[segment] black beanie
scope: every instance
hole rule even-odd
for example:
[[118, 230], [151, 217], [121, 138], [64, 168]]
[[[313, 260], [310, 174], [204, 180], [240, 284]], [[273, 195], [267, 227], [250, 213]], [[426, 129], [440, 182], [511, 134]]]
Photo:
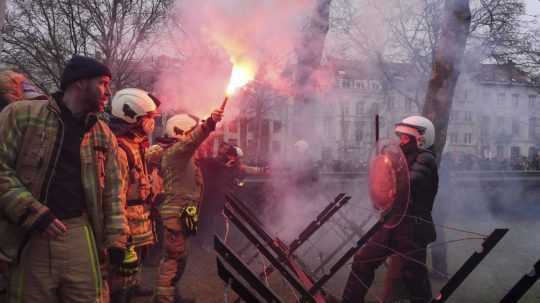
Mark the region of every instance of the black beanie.
[[110, 69], [107, 66], [92, 58], [78, 55], [74, 55], [67, 63], [63, 72], [61, 80], [61, 89], [64, 90], [71, 84], [79, 80], [84, 79], [88, 79], [97, 77], [102, 76], [107, 76], [112, 77]]

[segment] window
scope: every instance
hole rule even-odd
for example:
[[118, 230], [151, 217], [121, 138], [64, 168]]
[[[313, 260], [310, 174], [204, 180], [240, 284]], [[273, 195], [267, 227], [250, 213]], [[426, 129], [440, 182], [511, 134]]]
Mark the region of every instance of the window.
[[465, 111], [464, 114], [464, 121], [471, 122], [472, 120], [472, 112], [468, 111]]
[[488, 116], [482, 116], [481, 121], [481, 126], [480, 124], [481, 130], [481, 135], [482, 137], [486, 137], [489, 136], [490, 121], [490, 117]]
[[457, 144], [458, 142], [458, 134], [455, 132], [451, 132], [453, 133], [449, 133], [450, 141], [451, 144]]
[[281, 132], [282, 126], [282, 122], [277, 120], [276, 120], [274, 121], [273, 122], [273, 132], [274, 134], [279, 133]]
[[529, 95], [529, 109], [535, 109], [536, 107], [536, 95]]
[[364, 133], [363, 135], [363, 133], [364, 123], [360, 121], [356, 121], [358, 122], [355, 122], [355, 141], [358, 143], [362, 141]]
[[449, 119], [451, 121], [458, 121], [458, 116], [459, 112], [457, 111], [451, 111]]
[[529, 119], [529, 139], [536, 139], [536, 132], [538, 121], [537, 123], [538, 119], [536, 117], [532, 117], [530, 118]]
[[356, 115], [362, 115], [364, 110], [364, 103], [361, 101], [360, 101], [356, 103]]
[[464, 143], [467, 144], [472, 144], [472, 133], [465, 133], [464, 136]]
[[497, 104], [499, 105], [503, 105], [504, 103], [505, 97], [506, 99], [506, 94], [504, 93], [498, 93], [497, 96]]
[[324, 129], [327, 137], [331, 137], [332, 136], [331, 129], [331, 118], [329, 117], [325, 117], [324, 120]]
[[519, 94], [513, 94], [512, 97], [512, 103], [514, 110], [517, 110], [519, 106]]
[[354, 84], [353, 80], [347, 79], [343, 79], [342, 84], [342, 88], [353, 88]]
[[345, 140], [349, 140], [350, 125], [350, 121], [342, 121], [342, 140], [347, 141]]
[[349, 105], [345, 103], [342, 103], [341, 106], [342, 115], [349, 115]]
[[512, 134], [515, 135], [519, 135], [520, 129], [520, 124], [518, 118], [513, 118], [512, 121]]

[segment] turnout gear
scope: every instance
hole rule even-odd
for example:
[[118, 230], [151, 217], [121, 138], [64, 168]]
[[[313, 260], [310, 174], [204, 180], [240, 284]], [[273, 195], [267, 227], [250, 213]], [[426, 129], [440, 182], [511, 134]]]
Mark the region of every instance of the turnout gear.
[[[435, 240], [436, 236], [431, 215], [433, 203], [438, 187], [438, 174], [435, 156], [431, 151], [419, 148], [405, 150], [402, 145], [407, 162], [410, 186], [410, 202], [405, 214], [394, 228], [380, 228], [360, 250], [354, 258], [351, 272], [344, 290], [342, 303], [364, 302], [364, 298], [374, 278], [374, 272], [389, 256], [393, 255], [392, 266], [399, 274], [411, 296], [410, 301], [417, 303], [429, 302], [431, 298], [431, 289], [426, 266], [426, 251], [427, 245]], [[404, 125], [396, 127], [396, 134], [402, 134], [405, 128], [412, 128]], [[432, 144], [432, 139], [423, 138], [423, 145]]]
[[[11, 262], [9, 300], [48, 302], [57, 298], [59, 283], [66, 288], [61, 299], [74, 302], [93, 301], [99, 296], [101, 279], [97, 252], [112, 247], [125, 247], [127, 228], [121, 193], [122, 181], [118, 172], [117, 153], [117, 141], [107, 125], [98, 115], [91, 113], [86, 116], [87, 130], [84, 134], [80, 145], [81, 179], [83, 186], [85, 216], [70, 218], [62, 222], [68, 227], [66, 232], [57, 238], [49, 240], [38, 235], [34, 227], [49, 210], [46, 204], [47, 190], [63, 144], [64, 124], [60, 117], [60, 109], [56, 100], [21, 101], [11, 104], [0, 113], [0, 172], [0, 231], [0, 254], [4, 260]], [[52, 273], [43, 277], [38, 273]], [[47, 290], [56, 290], [52, 294]]]
[[435, 139], [435, 131], [433, 123], [428, 119], [424, 117], [420, 116], [411, 116], [404, 119], [400, 122], [396, 124], [395, 131], [396, 133], [400, 133], [407, 134], [415, 138], [418, 148], [427, 149], [431, 147], [434, 143]]
[[147, 92], [143, 90], [135, 88], [127, 88], [119, 91], [115, 94], [111, 102], [112, 115], [130, 124], [136, 123], [138, 118], [144, 116], [149, 113], [155, 112], [160, 104], [159, 100]]
[[165, 251], [160, 264], [156, 292], [156, 303], [174, 302], [176, 284], [181, 278], [185, 268], [188, 252], [188, 236], [194, 232], [186, 229], [188, 227], [196, 228], [198, 219], [198, 212], [202, 198], [203, 190], [203, 182], [199, 166], [199, 161], [196, 157], [196, 152], [198, 148], [215, 128], [216, 121], [211, 118], [201, 122], [193, 129], [173, 137], [177, 138], [174, 143], [164, 150], [161, 162], [161, 173], [163, 178], [164, 194], [165, 198], [160, 207], [160, 212], [164, 227], [164, 243]]
[[134, 88], [129, 88], [118, 91], [111, 102], [113, 118], [110, 125], [117, 137], [119, 146], [118, 159], [121, 175], [126, 184], [121, 191], [125, 197], [126, 218], [129, 226], [130, 242], [122, 263], [111, 270], [111, 277], [110, 281], [112, 293], [122, 298], [129, 294], [128, 298], [137, 294], [134, 290], [139, 289], [139, 277], [142, 252], [156, 242], [156, 237], [154, 223], [151, 215], [152, 201], [154, 197], [148, 165], [149, 162], [158, 161], [162, 150], [148, 149], [148, 133], [153, 130], [154, 123], [152, 114], [156, 112], [160, 102], [154, 97], [145, 91]]
[[191, 132], [198, 124], [200, 119], [194, 115], [186, 114], [178, 114], [168, 119], [166, 123], [165, 135], [169, 138], [179, 138], [185, 134]]
[[[0, 210], [4, 215], [0, 217], [0, 259], [15, 261], [19, 251], [38, 220], [49, 208], [42, 202], [46, 186], [51, 178], [51, 173], [58, 153], [62, 135], [62, 123], [59, 118], [60, 110], [55, 100], [22, 101], [11, 104], [0, 115], [0, 137], [4, 138], [0, 143]], [[127, 224], [121, 196], [122, 180], [118, 172], [117, 151], [117, 141], [107, 125], [97, 115], [89, 114], [87, 120], [96, 122], [91, 124], [81, 143], [82, 183], [88, 185], [84, 187], [85, 206], [96, 242], [98, 250], [113, 246], [124, 247], [126, 242]], [[87, 186], [94, 183], [96, 186]]]

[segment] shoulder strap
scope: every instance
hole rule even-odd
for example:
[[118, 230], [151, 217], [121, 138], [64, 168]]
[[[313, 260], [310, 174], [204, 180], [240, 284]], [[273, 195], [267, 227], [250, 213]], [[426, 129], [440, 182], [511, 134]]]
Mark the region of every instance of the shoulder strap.
[[128, 161], [128, 165], [129, 169], [130, 169], [134, 168], [135, 162], [135, 157], [132, 152], [132, 151], [123, 141], [119, 140], [118, 139], [118, 144], [121, 149], [126, 153]]

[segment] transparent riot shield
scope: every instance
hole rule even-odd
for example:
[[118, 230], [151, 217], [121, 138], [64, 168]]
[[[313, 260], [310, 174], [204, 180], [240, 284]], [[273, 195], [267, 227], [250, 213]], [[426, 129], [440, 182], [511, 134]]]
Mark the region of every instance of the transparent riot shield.
[[399, 145], [399, 141], [395, 140], [382, 140], [377, 143], [370, 156], [369, 169], [369, 178], [368, 182], [370, 197], [374, 208], [383, 214], [391, 216], [385, 225], [385, 228], [394, 228], [399, 224], [405, 215], [409, 206], [410, 200], [410, 183], [408, 166], [407, 161]]

